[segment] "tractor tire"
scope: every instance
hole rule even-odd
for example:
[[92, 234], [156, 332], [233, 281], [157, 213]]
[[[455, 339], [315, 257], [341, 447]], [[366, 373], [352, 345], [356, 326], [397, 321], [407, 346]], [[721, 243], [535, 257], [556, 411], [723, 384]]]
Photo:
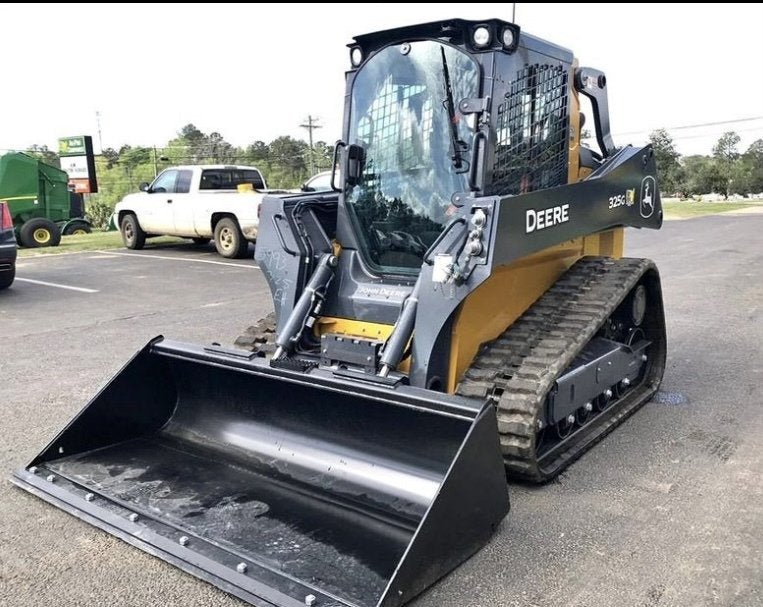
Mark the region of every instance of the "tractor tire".
[[196, 238], [192, 238], [193, 243], [196, 245], [202, 246], [207, 244], [209, 243], [211, 239], [210, 238], [202, 237], [198, 237]]
[[246, 257], [248, 250], [248, 242], [244, 237], [235, 219], [228, 217], [224, 217], [215, 225], [214, 234], [215, 245], [218, 252], [223, 257], [231, 259], [238, 259]]
[[145, 246], [146, 234], [139, 225], [137, 217], [131, 213], [124, 216], [120, 225], [120, 230], [125, 247], [134, 250], [140, 250]]
[[55, 223], [50, 220], [43, 218], [36, 218], [28, 221], [22, 225], [19, 234], [21, 245], [30, 248], [36, 248], [52, 246], [59, 246], [61, 239], [61, 230]]
[[92, 232], [91, 226], [87, 222], [81, 221], [83, 222], [74, 222], [67, 225], [63, 231], [63, 235], [69, 236], [70, 235], [79, 235], [88, 234]]

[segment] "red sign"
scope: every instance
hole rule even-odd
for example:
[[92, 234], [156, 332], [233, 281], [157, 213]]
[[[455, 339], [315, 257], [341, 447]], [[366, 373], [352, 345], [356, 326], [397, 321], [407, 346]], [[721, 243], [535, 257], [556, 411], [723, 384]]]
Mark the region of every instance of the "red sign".
[[91, 193], [90, 180], [86, 178], [84, 179], [69, 179], [69, 188], [72, 189], [76, 193]]

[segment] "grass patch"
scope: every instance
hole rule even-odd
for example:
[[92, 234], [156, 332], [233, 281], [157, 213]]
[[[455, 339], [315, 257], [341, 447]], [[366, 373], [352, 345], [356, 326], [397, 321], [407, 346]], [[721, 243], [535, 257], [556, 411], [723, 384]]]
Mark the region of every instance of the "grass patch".
[[763, 200], [751, 202], [706, 202], [684, 201], [663, 201], [664, 218], [669, 219], [682, 219], [706, 215], [717, 214], [736, 210], [753, 208], [763, 206]]
[[[19, 257], [31, 257], [43, 255], [59, 254], [71, 252], [87, 251], [122, 248], [124, 247], [119, 231], [95, 231], [90, 234], [62, 236], [61, 243], [58, 247], [30, 248], [20, 247], [18, 251]], [[177, 244], [190, 241], [180, 238], [163, 236], [149, 239], [148, 244]]]

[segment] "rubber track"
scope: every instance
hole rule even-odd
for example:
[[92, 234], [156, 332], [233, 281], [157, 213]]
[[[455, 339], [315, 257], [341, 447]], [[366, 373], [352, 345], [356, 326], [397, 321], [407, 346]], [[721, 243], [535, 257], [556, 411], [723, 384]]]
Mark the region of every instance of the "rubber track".
[[276, 346], [275, 342], [276, 336], [276, 322], [274, 313], [270, 313], [255, 324], [247, 328], [244, 333], [238, 336], [234, 342], [234, 346], [255, 352], [259, 352], [265, 356], [271, 356], [275, 351]]
[[538, 422], [544, 410], [547, 395], [557, 380], [646, 272], [655, 267], [652, 261], [644, 259], [619, 259], [588, 257], [577, 262], [534, 304], [496, 340], [484, 345], [456, 389], [457, 394], [469, 397], [491, 397], [496, 400], [501, 448], [509, 475], [536, 482], [542, 482], [556, 475], [651, 397], [658, 386], [662, 371], [658, 370], [656, 383], [650, 376], [583, 427], [538, 460], [536, 456], [535, 441]]

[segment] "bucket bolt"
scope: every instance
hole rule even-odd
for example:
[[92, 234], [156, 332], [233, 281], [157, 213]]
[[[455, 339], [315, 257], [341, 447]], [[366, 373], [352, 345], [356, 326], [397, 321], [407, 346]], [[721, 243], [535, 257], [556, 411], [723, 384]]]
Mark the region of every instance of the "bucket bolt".
[[93, 493], [87, 493], [84, 498], [87, 502], [91, 502], [93, 501], [95, 497]]
[[306, 606], [308, 607], [312, 607], [316, 602], [316, 598], [313, 594], [308, 594], [307, 596], [306, 594], [304, 601]]
[[189, 538], [186, 536], [181, 536], [179, 539], [179, 544], [182, 546], [187, 546], [189, 542]]
[[247, 572], [248, 568], [246, 563], [242, 562], [238, 564], [236, 568], [237, 572], [241, 574], [245, 574]]
[[29, 472], [33, 474], [36, 474], [38, 470], [36, 466], [32, 466], [29, 468]]
[[627, 378], [623, 378], [623, 379], [621, 382], [622, 387], [626, 388], [630, 386], [631, 385], [631, 381], [626, 377]]
[[47, 481], [52, 483], [56, 480], [54, 475], [52, 473], [50, 476], [49, 474], [46, 478]]
[[139, 516], [137, 513], [131, 513], [128, 517], [129, 520], [134, 523], [135, 522], [138, 520]]
[[590, 412], [593, 410], [593, 406], [591, 402], [587, 402], [586, 404], [585, 402], [584, 408], [586, 412]]
[[575, 422], [575, 416], [571, 414], [566, 418], [567, 423], [572, 424]]

